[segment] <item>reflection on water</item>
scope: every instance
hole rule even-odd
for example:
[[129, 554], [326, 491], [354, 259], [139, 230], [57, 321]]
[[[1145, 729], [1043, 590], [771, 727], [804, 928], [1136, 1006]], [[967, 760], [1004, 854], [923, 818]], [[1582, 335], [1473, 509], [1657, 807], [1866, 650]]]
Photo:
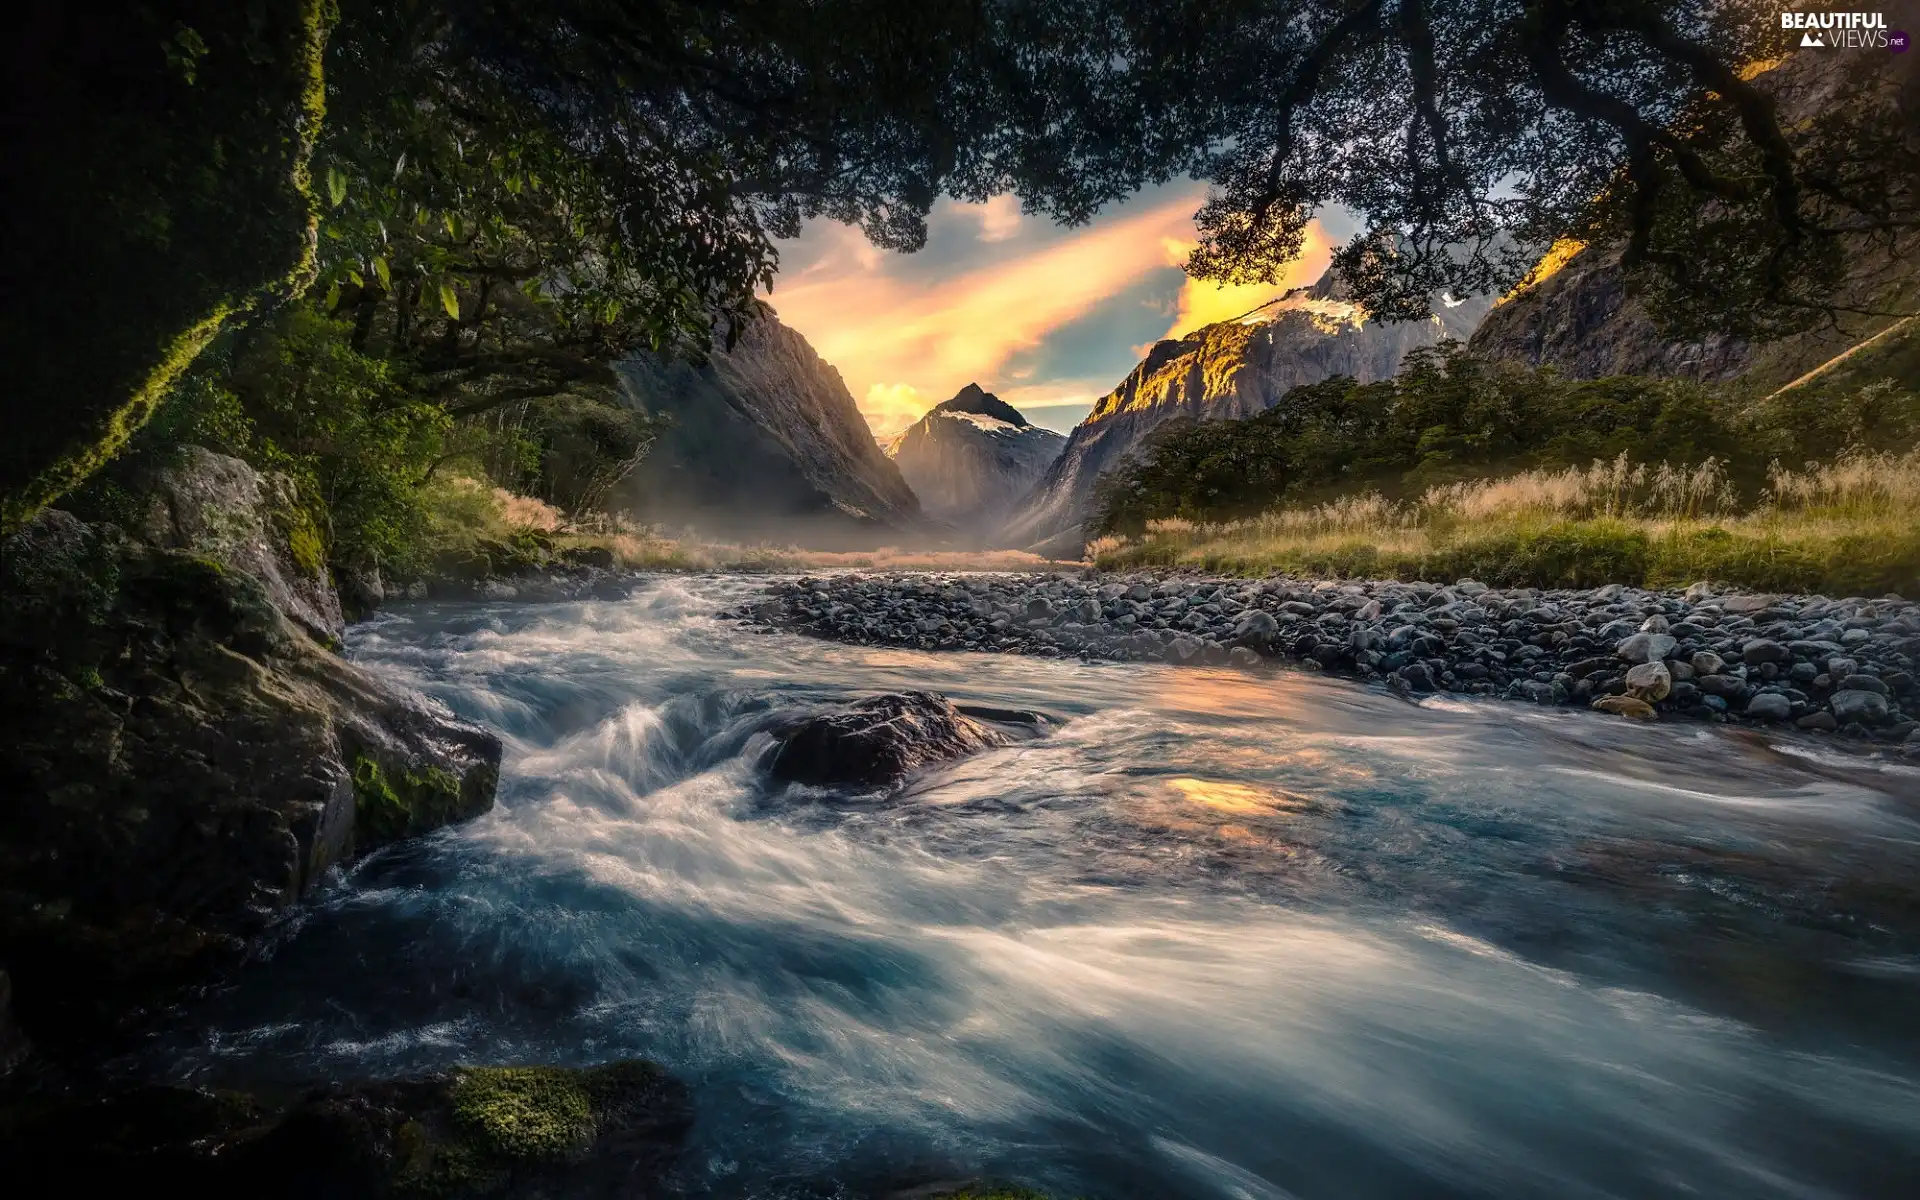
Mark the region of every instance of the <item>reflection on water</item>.
[[[390, 614], [354, 632], [354, 653], [504, 731], [509, 745], [499, 810], [481, 821], [361, 863], [264, 962], [141, 1065], [210, 1079], [389, 1073], [451, 1062], [658, 1058], [695, 1085], [701, 1115], [678, 1189], [688, 1196], [818, 1196], [980, 1173], [1014, 1177], [1062, 1195], [1240, 1197], [1900, 1195], [1920, 1182], [1920, 773], [1806, 744], [1503, 705], [1422, 703], [1322, 678], [871, 650], [744, 632], [709, 616], [755, 585], [743, 580], [665, 581], [626, 604], [425, 609]], [[1054, 736], [952, 764], [884, 802], [770, 788], [757, 766], [771, 717], [789, 707], [914, 686], [1064, 717]]]

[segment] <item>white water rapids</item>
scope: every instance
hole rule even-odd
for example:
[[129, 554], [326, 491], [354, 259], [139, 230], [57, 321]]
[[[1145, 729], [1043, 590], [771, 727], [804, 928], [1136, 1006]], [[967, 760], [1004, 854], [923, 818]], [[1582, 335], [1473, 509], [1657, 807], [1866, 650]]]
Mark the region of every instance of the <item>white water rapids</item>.
[[[306, 913], [276, 950], [147, 1057], [167, 1074], [216, 1081], [389, 1075], [453, 1063], [656, 1059], [694, 1086], [699, 1118], [674, 1187], [687, 1196], [851, 1196], [972, 1175], [1013, 1179], [1064, 1197], [1863, 1197], [1920, 1194], [1920, 772], [1794, 740], [1687, 725], [1648, 726], [1510, 704], [1408, 703], [1385, 692], [1317, 677], [882, 650], [753, 633], [713, 616], [760, 585], [749, 578], [671, 578], [622, 603], [424, 607], [390, 612], [352, 632], [349, 651], [502, 732], [508, 747], [496, 812], [359, 864]], [[770, 712], [911, 687], [1065, 718], [1051, 739], [989, 753], [918, 779], [900, 796], [848, 796], [771, 787], [758, 766]]]

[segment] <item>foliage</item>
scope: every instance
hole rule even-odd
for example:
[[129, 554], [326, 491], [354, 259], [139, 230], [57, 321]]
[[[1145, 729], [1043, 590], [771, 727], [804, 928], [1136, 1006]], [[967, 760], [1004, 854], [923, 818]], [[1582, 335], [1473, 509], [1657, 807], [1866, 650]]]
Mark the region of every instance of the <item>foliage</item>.
[[1579, 465], [1620, 455], [1696, 463], [1712, 458], [1731, 467], [1735, 484], [1756, 488], [1766, 467], [1726, 399], [1706, 387], [1684, 381], [1618, 377], [1587, 381], [1567, 380], [1553, 371], [1478, 360], [1453, 342], [1413, 352], [1396, 379], [1364, 385], [1341, 377], [1292, 389], [1272, 409], [1243, 421], [1170, 423], [1155, 434], [1139, 457], [1102, 476], [1096, 498], [1096, 531], [1139, 534], [1150, 520], [1169, 517], [1216, 522], [1251, 516], [1278, 506], [1371, 487], [1393, 495], [1417, 494], [1428, 487], [1522, 467]]
[[1104, 5], [1106, 21], [1086, 22], [1081, 5], [1034, 5], [1059, 58], [1045, 94], [1062, 96], [1057, 140], [1101, 157], [1107, 137], [1146, 148], [1193, 147], [1193, 165], [1213, 183], [1187, 269], [1207, 279], [1274, 282], [1302, 250], [1310, 218], [1331, 204], [1362, 215], [1365, 228], [1335, 255], [1335, 265], [1361, 304], [1385, 319], [1425, 316], [1436, 293], [1503, 293], [1561, 238], [1615, 248], [1668, 326], [1771, 338], [1829, 314], [1848, 253], [1884, 254], [1912, 238], [1920, 149], [1886, 140], [1908, 106], [1897, 56], [1872, 51], [1794, 56], [1798, 34], [1781, 29], [1774, 7], [1681, 0], [1457, 0], [1366, 0], [1282, 3], [1141, 0]]
[[1213, 525], [1173, 518], [1150, 522], [1143, 537], [1109, 536], [1089, 547], [1100, 566], [1194, 566], [1247, 573], [1284, 572], [1303, 575], [1445, 579], [1470, 577], [1497, 584], [1551, 587], [1623, 583], [1663, 587], [1708, 579], [1756, 588], [1866, 595], [1920, 590], [1920, 530], [1910, 517], [1920, 502], [1920, 450], [1902, 455], [1856, 455], [1808, 471], [1771, 467], [1758, 503], [1742, 507], [1727, 492], [1719, 465], [1634, 467], [1622, 459], [1581, 469], [1542, 471], [1434, 488], [1416, 499], [1398, 503], [1372, 493], [1318, 505], [1280, 509], [1255, 518]]
[[319, 54], [327, 33], [322, 0], [126, 0], [77, 6], [30, 0], [5, 43], [9, 183], [0, 201], [9, 235], [0, 247], [0, 268], [16, 296], [0, 318], [0, 355], [8, 364], [7, 433], [0, 441], [0, 530], [13, 528], [104, 466], [142, 425], [171, 385], [227, 323], [268, 297], [297, 293], [314, 265], [307, 159], [320, 124]]

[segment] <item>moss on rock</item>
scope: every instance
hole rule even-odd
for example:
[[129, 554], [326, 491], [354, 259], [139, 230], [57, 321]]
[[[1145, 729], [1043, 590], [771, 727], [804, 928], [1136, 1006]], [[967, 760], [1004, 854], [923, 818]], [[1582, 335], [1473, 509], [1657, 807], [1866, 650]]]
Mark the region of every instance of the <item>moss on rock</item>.
[[579, 1072], [552, 1067], [489, 1067], [462, 1070], [450, 1094], [454, 1117], [463, 1133], [489, 1155], [526, 1162], [561, 1161], [577, 1157], [592, 1143], [596, 1129], [592, 1102]]
[[119, 0], [85, 6], [30, 0], [19, 34], [6, 49], [7, 72], [23, 105], [12, 125], [23, 135], [9, 151], [16, 180], [3, 203], [10, 236], [0, 250], [7, 278], [36, 281], [33, 302], [10, 305], [0, 323], [0, 357], [9, 363], [13, 422], [0, 446], [0, 533], [10, 532], [100, 467], [146, 422], [163, 394], [221, 328], [270, 297], [299, 294], [313, 278], [318, 212], [307, 165], [324, 115], [322, 59], [332, 5], [322, 0]]
[[117, 1195], [134, 1189], [226, 1196], [286, 1195], [294, 1179], [300, 1196], [454, 1198], [491, 1195], [581, 1198], [650, 1195], [680, 1150], [692, 1116], [687, 1090], [652, 1063], [633, 1060], [582, 1068], [547, 1066], [471, 1067], [406, 1079], [331, 1085], [314, 1090], [288, 1108], [264, 1105], [253, 1096], [170, 1087], [141, 1087], [102, 1096], [0, 1103], [0, 1156], [24, 1178], [58, 1179], [69, 1195]]
[[434, 829], [458, 820], [464, 806], [461, 780], [445, 769], [432, 765], [403, 767], [395, 772], [386, 771], [377, 760], [363, 754], [356, 757], [352, 775], [355, 798], [356, 845], [361, 850]]

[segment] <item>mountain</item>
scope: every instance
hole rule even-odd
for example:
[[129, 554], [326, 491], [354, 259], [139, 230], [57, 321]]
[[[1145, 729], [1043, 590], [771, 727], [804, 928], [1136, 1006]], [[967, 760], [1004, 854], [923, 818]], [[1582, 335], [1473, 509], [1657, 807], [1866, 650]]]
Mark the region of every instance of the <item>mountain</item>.
[[1343, 374], [1367, 382], [1393, 376], [1409, 351], [1449, 338], [1466, 339], [1490, 306], [1489, 299], [1436, 300], [1435, 313], [1428, 320], [1387, 324], [1375, 321], [1348, 299], [1329, 273], [1315, 284], [1239, 320], [1210, 325], [1179, 338], [1160, 341], [1118, 387], [1097, 403], [1000, 535], [1003, 543], [1068, 553], [1083, 540], [1081, 532], [1099, 475], [1137, 451], [1154, 430], [1174, 419], [1221, 420], [1251, 416], [1274, 406], [1291, 388]]
[[805, 339], [769, 311], [746, 328], [731, 350], [717, 345], [703, 366], [642, 352], [617, 365], [628, 403], [643, 411], [672, 419], [641, 464], [623, 484], [622, 498], [644, 519], [722, 537], [777, 538], [824, 549], [871, 546], [925, 527], [918, 500], [892, 461], [881, 452], [838, 371], [819, 357]]
[[929, 514], [963, 529], [983, 531], [997, 529], [1015, 503], [1031, 489], [1067, 442], [1063, 435], [1034, 425], [1016, 409], [971, 382], [952, 398], [940, 404], [888, 443], [885, 450]]
[[[1618, 246], [1559, 246], [1536, 268], [1534, 281], [1498, 302], [1471, 339], [1469, 346], [1478, 355], [1536, 366], [1551, 365], [1574, 379], [1623, 374], [1685, 377], [1710, 382], [1733, 381], [1746, 390], [1763, 393], [1821, 366], [1920, 306], [1920, 273], [1911, 254], [1891, 254], [1875, 234], [1843, 235], [1844, 274], [1836, 299], [1842, 309], [1854, 309], [1836, 322], [1758, 346], [1724, 334], [1684, 340], [1665, 335], [1629, 289]], [[1754, 65], [1752, 78], [1774, 104], [1781, 125], [1805, 152], [1819, 149], [1804, 131], [1839, 105], [1863, 102], [1849, 89], [1851, 72], [1857, 72], [1898, 97], [1900, 112], [1920, 111], [1920, 63], [1889, 53], [1849, 59], [1845, 71], [1826, 52], [1808, 52]], [[1887, 133], [1890, 146], [1899, 136], [1890, 112]], [[1908, 139], [1920, 138], [1920, 126], [1908, 125]]]

